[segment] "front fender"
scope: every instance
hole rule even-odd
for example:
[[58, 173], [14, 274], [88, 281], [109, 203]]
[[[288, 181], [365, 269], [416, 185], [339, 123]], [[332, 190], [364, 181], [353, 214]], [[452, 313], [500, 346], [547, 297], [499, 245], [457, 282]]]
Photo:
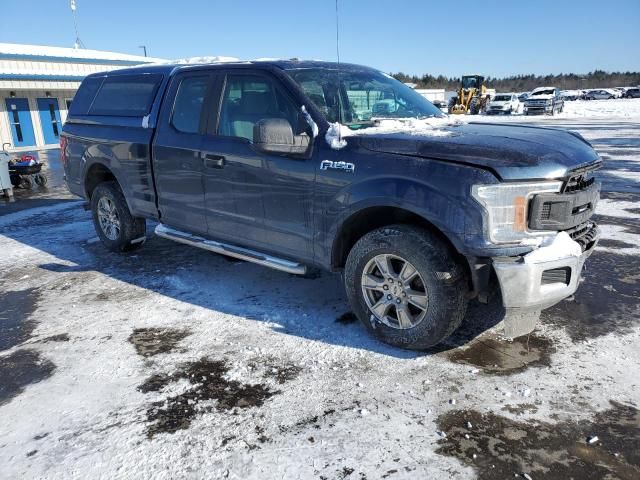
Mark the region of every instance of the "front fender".
[[479, 183], [492, 183], [496, 181], [490, 173], [471, 167], [440, 162], [428, 162], [428, 174], [424, 175], [425, 159], [419, 159], [421, 175], [410, 176], [402, 175], [370, 177], [345, 185], [327, 202], [323, 213], [324, 223], [321, 229], [326, 235], [321, 243], [325, 248], [319, 254], [331, 258], [335, 243], [343, 227], [353, 215], [372, 207], [391, 207], [400, 209], [421, 217], [440, 231], [462, 255], [466, 252], [465, 239], [469, 235], [481, 235], [483, 231], [481, 207], [470, 197], [471, 185]]

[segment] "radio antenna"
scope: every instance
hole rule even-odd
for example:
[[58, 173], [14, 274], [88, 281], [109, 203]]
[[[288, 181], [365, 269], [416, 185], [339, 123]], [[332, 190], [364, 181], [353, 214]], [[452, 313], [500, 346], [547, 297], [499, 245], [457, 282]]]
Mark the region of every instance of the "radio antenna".
[[341, 106], [342, 100], [342, 88], [340, 78], [340, 61], [339, 38], [339, 0], [335, 0], [335, 9], [336, 31], [336, 52], [338, 68], [337, 75], [338, 82], [337, 83], [336, 99], [337, 103], [338, 118], [336, 124], [337, 122], [338, 134], [338, 140], [339, 144], [342, 144], [341, 126], [342, 116], [342, 110]]
[[339, 37], [339, 0], [335, 0], [335, 8], [336, 30], [336, 47], [337, 63], [340, 63]]
[[77, 27], [76, 11], [77, 7], [76, 0], [70, 0], [70, 7], [72, 12], [76, 37], [75, 43], [74, 46], [75, 49], [81, 48], [85, 48], [85, 47], [82, 41], [79, 36], [78, 25]]

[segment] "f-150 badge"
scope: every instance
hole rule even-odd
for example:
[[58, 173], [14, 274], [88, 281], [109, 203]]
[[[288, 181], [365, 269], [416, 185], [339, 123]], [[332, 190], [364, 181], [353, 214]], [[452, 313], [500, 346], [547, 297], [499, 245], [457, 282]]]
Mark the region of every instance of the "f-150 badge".
[[323, 160], [320, 166], [320, 170], [330, 170], [328, 169], [337, 170], [341, 170], [352, 173], [355, 171], [355, 165], [352, 163], [341, 161], [336, 161], [336, 162], [328, 160]]

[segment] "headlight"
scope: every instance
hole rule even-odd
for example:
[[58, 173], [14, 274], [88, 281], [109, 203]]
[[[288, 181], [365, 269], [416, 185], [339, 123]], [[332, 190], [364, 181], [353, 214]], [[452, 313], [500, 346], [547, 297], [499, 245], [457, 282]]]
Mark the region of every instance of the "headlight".
[[485, 228], [492, 243], [509, 243], [520, 242], [528, 238], [540, 236], [554, 232], [529, 232], [527, 228], [528, 210], [529, 201], [534, 194], [541, 193], [559, 193], [563, 182], [538, 182], [536, 183], [508, 183], [489, 185], [473, 185], [472, 190], [472, 195], [483, 207], [486, 212], [486, 223]]

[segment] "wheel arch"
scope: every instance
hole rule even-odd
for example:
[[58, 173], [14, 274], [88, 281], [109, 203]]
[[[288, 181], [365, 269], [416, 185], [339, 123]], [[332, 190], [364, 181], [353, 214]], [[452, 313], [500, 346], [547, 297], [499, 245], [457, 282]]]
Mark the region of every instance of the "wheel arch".
[[341, 224], [333, 241], [331, 252], [331, 270], [339, 270], [343, 268], [350, 250], [361, 237], [376, 229], [395, 224], [404, 224], [420, 226], [434, 235], [446, 244], [453, 254], [460, 257], [461, 264], [468, 267], [468, 262], [464, 261], [464, 256], [460, 253], [461, 249], [460, 241], [453, 235], [447, 233], [434, 222], [424, 216], [409, 209], [392, 205], [377, 205], [364, 207], [350, 214]]
[[[95, 161], [87, 167], [84, 177], [83, 185], [86, 197], [90, 203], [91, 201], [92, 195], [98, 185], [102, 183], [111, 181], [115, 182], [123, 193], [125, 192], [124, 186], [110, 167], [105, 162], [99, 161]], [[130, 211], [132, 210], [130, 201], [126, 194], [124, 196], [125, 200]]]

